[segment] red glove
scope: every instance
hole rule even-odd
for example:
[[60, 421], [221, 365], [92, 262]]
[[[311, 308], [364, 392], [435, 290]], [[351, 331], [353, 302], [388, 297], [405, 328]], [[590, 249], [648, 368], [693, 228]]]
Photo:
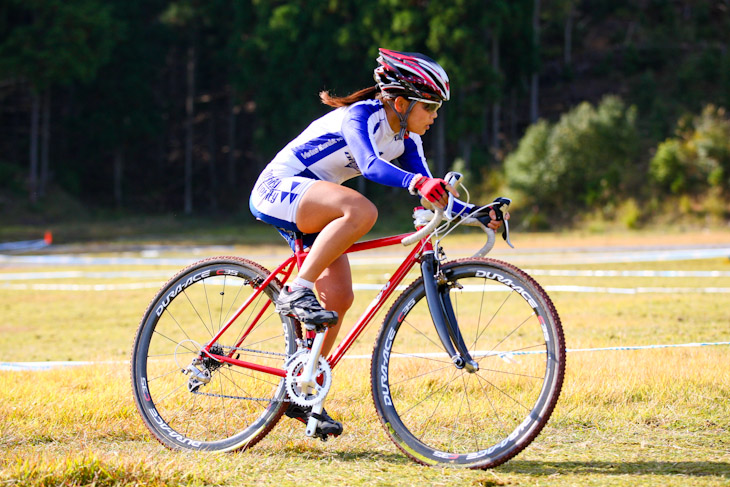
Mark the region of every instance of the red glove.
[[446, 186], [447, 184], [445, 180], [438, 178], [430, 178], [423, 176], [415, 183], [414, 187], [424, 198], [430, 202], [437, 202], [447, 193]]

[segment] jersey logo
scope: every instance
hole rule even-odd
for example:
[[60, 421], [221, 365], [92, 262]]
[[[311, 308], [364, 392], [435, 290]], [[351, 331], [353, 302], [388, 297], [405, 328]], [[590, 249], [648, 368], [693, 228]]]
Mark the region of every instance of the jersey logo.
[[292, 149], [295, 156], [303, 163], [305, 167], [308, 167], [337, 151], [343, 148], [347, 145], [343, 137], [332, 133], [328, 133], [308, 141], [303, 144]]
[[361, 171], [354, 158], [350, 153], [346, 151], [345, 155], [349, 162], [344, 166], [353, 170], [359, 174], [361, 174]]

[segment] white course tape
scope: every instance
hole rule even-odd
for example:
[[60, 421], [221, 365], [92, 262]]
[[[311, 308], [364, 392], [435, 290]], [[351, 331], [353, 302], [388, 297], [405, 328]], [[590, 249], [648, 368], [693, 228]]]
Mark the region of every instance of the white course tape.
[[[66, 367], [101, 365], [128, 365], [129, 361], [105, 361], [101, 362], [79, 361], [50, 361], [48, 362], [0, 362], [0, 371], [40, 371]], [[671, 348], [691, 348], [713, 346], [729, 346], [730, 342], [699, 342], [675, 344], [661, 344], [630, 346], [603, 347], [597, 348], [566, 349], [566, 353], [589, 352], [649, 350]], [[477, 351], [471, 354], [476, 357], [495, 356], [509, 361], [510, 357], [522, 355], [544, 354], [544, 351], [506, 351], [502, 352], [488, 351], [483, 352]], [[447, 357], [446, 353], [419, 353], [393, 353], [392, 357], [409, 358], [430, 358]], [[345, 355], [342, 359], [359, 360], [371, 359], [372, 355]]]

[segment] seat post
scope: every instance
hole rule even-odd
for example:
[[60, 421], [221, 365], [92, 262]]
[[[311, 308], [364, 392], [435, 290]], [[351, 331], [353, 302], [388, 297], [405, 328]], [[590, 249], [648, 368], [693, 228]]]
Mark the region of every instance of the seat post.
[[294, 235], [296, 236], [294, 243], [294, 251], [297, 263], [297, 268], [300, 269], [305, 259], [307, 254], [304, 250], [303, 238], [303, 234], [298, 232]]

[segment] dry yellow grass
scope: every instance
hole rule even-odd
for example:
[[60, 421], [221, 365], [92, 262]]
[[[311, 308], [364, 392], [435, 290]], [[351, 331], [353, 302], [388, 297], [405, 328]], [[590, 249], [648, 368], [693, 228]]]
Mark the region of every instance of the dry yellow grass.
[[[335, 371], [335, 382], [327, 403], [328, 412], [345, 424], [345, 435], [325, 443], [304, 438], [301, 424], [285, 419], [258, 445], [247, 452], [219, 455], [168, 451], [152, 439], [139, 418], [131, 396], [126, 360], [137, 323], [155, 290], [92, 292], [23, 292], [0, 289], [0, 361], [43, 360], [108, 360], [113, 363], [40, 372], [0, 372], [0, 483], [11, 485], [222, 485], [430, 485], [729, 485], [730, 475], [730, 346], [570, 353], [563, 392], [548, 426], [530, 447], [509, 463], [487, 472], [426, 468], [413, 464], [388, 441], [375, 414], [369, 388], [368, 360], [344, 360]], [[730, 341], [727, 294], [615, 295], [556, 293], [552, 297], [562, 317], [568, 348]], [[580, 268], [730, 269], [727, 258], [703, 261], [585, 266]], [[641, 278], [641, 286], [730, 286], [730, 277], [681, 281]], [[542, 285], [573, 283], [607, 286], [637, 286], [625, 279], [540, 277]], [[583, 238], [578, 235], [567, 241], [551, 236], [542, 238], [545, 247], [604, 244], [600, 237]], [[355, 267], [357, 282], [377, 282], [392, 266]], [[377, 327], [375, 323], [354, 347], [353, 354], [370, 354]], [[350, 316], [357, 316], [377, 291], [362, 291]], [[609, 239], [612, 245], [661, 241], [659, 236], [645, 236], [632, 240]], [[708, 243], [730, 242], [726, 234], [713, 234]], [[459, 237], [457, 245], [475, 244], [467, 237]], [[541, 268], [556, 268], [558, 263], [545, 263]], [[679, 233], [673, 241], [691, 240]]]

